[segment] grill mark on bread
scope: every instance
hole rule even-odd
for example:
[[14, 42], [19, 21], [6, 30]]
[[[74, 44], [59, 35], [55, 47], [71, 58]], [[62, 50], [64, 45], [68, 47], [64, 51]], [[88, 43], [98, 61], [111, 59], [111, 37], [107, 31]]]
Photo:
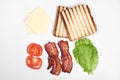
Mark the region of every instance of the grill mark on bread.
[[84, 13], [84, 18], [86, 23], [86, 27], [89, 33], [90, 36], [92, 33], [93, 33], [91, 29], [91, 28], [87, 15], [86, 10], [84, 6], [85, 5], [81, 5], [83, 9]]
[[57, 11], [56, 15], [57, 13], [56, 17], [55, 21], [56, 19], [53, 31], [53, 35], [56, 36], [57, 26], [59, 14], [60, 10], [60, 6], [58, 6]]
[[[73, 25], [74, 26], [72, 22], [70, 12], [68, 8], [66, 11], [66, 16], [69, 22], [70, 26], [66, 26], [71, 28], [68, 30], [70, 30], [69, 33], [71, 30], [70, 36], [74, 35], [72, 36], [74, 37], [70, 39], [73, 40], [76, 38], [77, 38], [75, 34], [74, 33], [75, 29], [74, 31]], [[72, 34], [71, 35], [71, 33], [72, 33]]]
[[62, 12], [63, 7], [61, 6], [60, 5], [58, 16], [59, 14], [58, 18], [58, 22], [56, 28], [57, 26], [56, 32], [56, 36], [60, 36], [59, 35], [60, 31], [59, 33], [60, 29], [60, 24], [62, 20], [60, 14], [61, 10]]
[[85, 16], [84, 11], [82, 6], [80, 4], [79, 8], [81, 12], [82, 15], [81, 16], [83, 21], [84, 27], [84, 29], [87, 37], [89, 34], [87, 28], [86, 21], [85, 20]]
[[86, 15], [83, 5], [80, 5], [82, 13], [83, 18], [85, 23], [85, 26], [87, 30], [88, 35], [87, 36], [91, 34], [92, 34], [88, 21]]
[[88, 34], [88, 32], [86, 28], [86, 24], [85, 24], [82, 12], [82, 8], [81, 10], [80, 6], [78, 6], [80, 14], [80, 20], [83, 26], [82, 27], [84, 31], [85, 36], [89, 35]]
[[[75, 25], [77, 32], [76, 33], [78, 37], [77, 39], [81, 38], [82, 37], [80, 28], [78, 27], [81, 25], [78, 25], [78, 19], [79, 21], [78, 16], [76, 12], [75, 8], [76, 7], [72, 8], [74, 20]], [[77, 15], [77, 16], [76, 17], [76, 15]]]
[[80, 22], [79, 17], [77, 13], [76, 7], [74, 7], [73, 10], [74, 15], [78, 29], [78, 38], [81, 38], [83, 36], [82, 33], [82, 28], [81, 30], [82, 25], [78, 22]]
[[97, 28], [93, 18], [91, 14], [91, 13], [90, 9], [88, 5], [84, 5], [86, 10], [87, 16], [88, 14], [88, 19], [90, 23], [93, 33], [95, 33], [97, 30]]
[[[61, 14], [62, 11], [66, 9], [67, 8], [63, 6], [59, 6], [58, 9], [56, 21], [56, 23], [54, 27], [53, 35], [58, 37], [62, 37], [67, 38], [68, 37], [67, 34], [63, 20]], [[64, 33], [63, 34], [63, 32], [64, 32]]]
[[64, 19], [66, 29], [70, 40], [72, 40], [74, 38], [72, 30], [70, 28], [70, 23], [68, 19], [68, 15], [67, 17], [68, 11], [66, 10], [64, 11], [62, 11], [63, 21]]
[[[79, 27], [82, 35], [83, 37], [87, 34], [85, 34], [84, 26], [81, 15], [82, 15], [78, 6], [76, 6], [76, 11], [79, 18], [79, 22], [77, 23], [79, 23]], [[76, 17], [77, 17], [77, 16], [76, 15]]]
[[[63, 30], [63, 37], [68, 37], [66, 27], [65, 29], [65, 24], [63, 20], [64, 27]], [[65, 6], [64, 11], [66, 8]], [[60, 16], [62, 17], [62, 15]], [[64, 18], [62, 18], [62, 19], [63, 19]]]
[[[58, 33], [59, 37], [62, 37], [62, 34], [61, 34], [63, 30], [64, 25], [62, 21], [62, 20], [61, 18], [60, 25], [57, 27], [59, 27], [58, 31], [59, 29]], [[59, 15], [60, 17], [62, 16], [60, 15]]]
[[[66, 29], [64, 21], [63, 22], [64, 26], [63, 30], [64, 28], [63, 33], [63, 37], [64, 37], [68, 38], [67, 29]], [[62, 15], [61, 16], [62, 18]]]
[[[59, 28], [60, 28], [59, 31], [59, 36], [63, 37], [67, 37], [67, 35], [64, 23], [62, 19], [61, 12], [66, 9], [66, 7], [62, 7], [62, 9], [60, 13], [60, 16], [61, 20]], [[66, 35], [65, 36], [65, 34], [66, 34]]]
[[73, 32], [75, 36], [75, 39], [78, 39], [79, 35], [79, 32], [78, 27], [76, 22], [76, 18], [74, 17], [73, 8], [71, 9], [69, 9], [69, 11], [71, 19], [71, 24], [73, 24], [72, 27], [74, 31]]

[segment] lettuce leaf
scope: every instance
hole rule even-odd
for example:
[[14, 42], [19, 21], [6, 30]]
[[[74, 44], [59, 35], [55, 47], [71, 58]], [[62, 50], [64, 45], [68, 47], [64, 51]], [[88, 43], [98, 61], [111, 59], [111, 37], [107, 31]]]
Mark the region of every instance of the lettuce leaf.
[[96, 69], [98, 62], [98, 52], [96, 48], [92, 43], [91, 40], [90, 40], [86, 38], [79, 40], [75, 42], [75, 48], [73, 50], [73, 54], [77, 63], [85, 70], [83, 71], [89, 73], [87, 74], [92, 74], [95, 69]]

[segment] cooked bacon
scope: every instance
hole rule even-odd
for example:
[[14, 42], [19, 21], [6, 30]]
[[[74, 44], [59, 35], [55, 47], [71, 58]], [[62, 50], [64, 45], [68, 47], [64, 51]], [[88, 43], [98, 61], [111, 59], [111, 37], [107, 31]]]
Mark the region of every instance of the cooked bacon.
[[49, 42], [45, 45], [45, 49], [47, 52], [49, 57], [48, 60], [49, 65], [48, 65], [47, 69], [50, 69], [52, 67], [51, 73], [55, 75], [59, 75], [61, 71], [61, 67], [60, 60], [58, 56], [58, 51], [55, 43], [53, 42]]
[[47, 51], [48, 55], [50, 58], [57, 57], [58, 57], [58, 51], [55, 43], [53, 42], [48, 42], [45, 46], [45, 50]]
[[62, 70], [63, 72], [67, 72], [70, 73], [72, 69], [73, 65], [72, 58], [69, 52], [69, 48], [68, 43], [69, 42], [65, 41], [62, 40], [58, 42], [58, 45], [61, 51], [62, 65], [61, 63]]
[[61, 67], [60, 60], [59, 58], [48, 58], [48, 60], [49, 64], [47, 69], [50, 69], [52, 67], [51, 73], [57, 75], [59, 75], [61, 71]]

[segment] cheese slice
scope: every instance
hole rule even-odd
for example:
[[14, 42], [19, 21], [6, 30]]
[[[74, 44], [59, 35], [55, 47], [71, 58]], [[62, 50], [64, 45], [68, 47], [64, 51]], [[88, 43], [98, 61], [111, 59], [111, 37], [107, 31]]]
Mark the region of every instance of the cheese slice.
[[30, 34], [40, 34], [44, 33], [48, 31], [48, 27], [51, 21], [50, 16], [48, 16], [48, 15], [44, 10], [39, 7], [36, 8], [36, 9], [29, 13], [26, 17], [25, 22], [27, 26], [27, 32]]

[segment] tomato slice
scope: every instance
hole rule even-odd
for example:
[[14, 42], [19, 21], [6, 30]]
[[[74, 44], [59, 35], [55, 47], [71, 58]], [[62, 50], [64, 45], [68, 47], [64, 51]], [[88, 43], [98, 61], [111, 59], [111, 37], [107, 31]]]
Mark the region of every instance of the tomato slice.
[[31, 68], [33, 69], [37, 69], [41, 68], [42, 64], [42, 59], [40, 58], [35, 57], [31, 56], [28, 56], [26, 59], [26, 65]]
[[27, 48], [27, 53], [28, 51], [29, 55], [34, 56], [41, 56], [42, 54], [42, 49], [41, 45], [34, 43], [30, 43], [32, 44], [29, 44]]

